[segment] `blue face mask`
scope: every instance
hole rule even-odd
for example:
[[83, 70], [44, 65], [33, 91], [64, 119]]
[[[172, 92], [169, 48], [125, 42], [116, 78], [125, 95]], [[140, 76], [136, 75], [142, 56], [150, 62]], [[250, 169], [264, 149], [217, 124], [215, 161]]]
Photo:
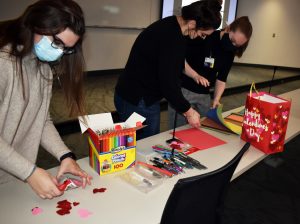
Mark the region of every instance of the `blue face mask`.
[[62, 57], [63, 54], [63, 50], [59, 48], [56, 48], [52, 46], [52, 42], [50, 40], [47, 36], [43, 36], [41, 40], [37, 43], [34, 44], [34, 52], [37, 57], [42, 61], [51, 62], [55, 61]]

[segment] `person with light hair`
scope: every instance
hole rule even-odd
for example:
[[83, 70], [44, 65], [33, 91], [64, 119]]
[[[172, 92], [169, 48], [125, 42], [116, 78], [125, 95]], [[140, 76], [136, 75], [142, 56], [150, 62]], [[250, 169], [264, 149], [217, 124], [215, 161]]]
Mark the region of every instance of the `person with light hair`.
[[[182, 95], [188, 100], [192, 107], [202, 116], [206, 116], [206, 114], [210, 108], [215, 108], [220, 104], [220, 100], [225, 89], [227, 78], [233, 63], [235, 56], [241, 57], [246, 49], [252, 35], [252, 26], [247, 16], [244, 16], [237, 19], [224, 29], [216, 31], [205, 39], [197, 38], [188, 41], [188, 44], [184, 71], [182, 77]], [[169, 123], [169, 127], [173, 128], [175, 116], [175, 109], [169, 104], [168, 109]], [[177, 117], [176, 126], [181, 126], [187, 123], [186, 118], [180, 114]], [[211, 101], [210, 90], [214, 87], [213, 99]]]

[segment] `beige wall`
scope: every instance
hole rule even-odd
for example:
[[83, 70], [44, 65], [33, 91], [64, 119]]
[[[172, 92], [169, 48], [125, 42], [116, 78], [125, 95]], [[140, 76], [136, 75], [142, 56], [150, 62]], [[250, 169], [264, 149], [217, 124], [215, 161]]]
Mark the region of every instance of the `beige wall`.
[[[84, 51], [87, 67], [87, 71], [101, 70], [110, 69], [123, 68], [125, 65], [131, 48], [134, 41], [141, 30], [127, 29], [119, 29], [87, 28], [86, 37], [84, 43]], [[20, 15], [28, 5], [36, 0], [0, 0], [0, 21], [3, 20], [14, 18]], [[149, 24], [159, 19], [160, 15], [160, 0], [146, 0], [151, 2], [151, 8], [149, 8], [150, 13]], [[138, 16], [134, 13], [127, 16], [135, 17], [138, 21]], [[78, 1], [81, 2], [90, 3], [95, 0], [89, 0], [87, 1]], [[128, 4], [129, 7], [135, 7], [131, 6]]]
[[86, 38], [83, 45], [86, 63], [87, 69], [89, 71], [124, 68], [133, 43], [140, 32], [139, 30], [133, 30], [111, 29], [87, 28]]
[[[274, 65], [278, 66], [295, 67], [300, 68], [300, 46], [299, 42], [300, 38], [300, 15], [299, 11], [300, 7], [300, 0], [239, 0], [238, 5], [237, 16], [248, 15], [252, 23], [254, 30], [252, 39], [245, 53], [241, 59], [236, 59], [236, 62], [239, 62], [253, 64]], [[271, 36], [275, 33], [275, 37]]]

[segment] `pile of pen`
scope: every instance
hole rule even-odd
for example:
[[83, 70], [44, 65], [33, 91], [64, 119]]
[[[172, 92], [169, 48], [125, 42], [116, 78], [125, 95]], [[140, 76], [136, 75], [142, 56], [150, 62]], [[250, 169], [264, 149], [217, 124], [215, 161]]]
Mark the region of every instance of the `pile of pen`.
[[198, 161], [187, 155], [186, 156], [182, 150], [181, 150], [169, 148], [161, 145], [156, 145], [152, 147], [154, 151], [155, 151], [160, 154], [161, 158], [157, 157], [153, 157], [153, 158], [149, 160], [154, 164], [154, 166], [167, 171], [175, 175], [182, 173], [184, 173], [184, 168], [189, 169], [197, 168], [198, 169], [208, 169]]

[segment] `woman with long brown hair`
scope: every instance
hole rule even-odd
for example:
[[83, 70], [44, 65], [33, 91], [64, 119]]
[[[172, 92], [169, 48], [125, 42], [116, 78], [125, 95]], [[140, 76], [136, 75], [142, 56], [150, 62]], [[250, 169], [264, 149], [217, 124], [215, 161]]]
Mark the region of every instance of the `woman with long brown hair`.
[[[82, 52], [82, 42], [85, 31], [84, 17], [81, 9], [78, 4], [71, 0], [41, 0], [29, 6], [21, 16], [13, 20], [0, 22], [0, 145], [0, 184], [16, 178], [28, 183], [35, 192], [42, 198], [50, 199], [62, 194], [57, 185], [57, 180], [63, 173], [71, 173], [82, 178], [83, 186], [90, 182], [91, 177], [83, 171], [75, 161], [75, 156], [62, 141], [50, 118], [48, 109], [51, 97], [52, 84], [55, 77], [59, 78], [71, 114], [84, 115], [84, 109], [82, 85], [84, 62]], [[44, 148], [61, 162], [59, 170], [56, 178], [52, 176], [46, 171], [35, 166], [39, 145]]]

